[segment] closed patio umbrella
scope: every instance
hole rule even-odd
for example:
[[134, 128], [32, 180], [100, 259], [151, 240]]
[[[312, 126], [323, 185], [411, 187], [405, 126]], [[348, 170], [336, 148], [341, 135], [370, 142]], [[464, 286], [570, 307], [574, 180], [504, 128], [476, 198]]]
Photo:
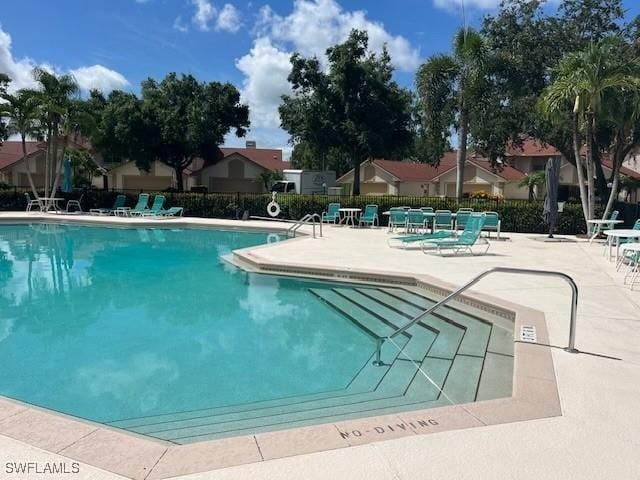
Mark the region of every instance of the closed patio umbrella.
[[67, 157], [64, 159], [63, 168], [63, 181], [62, 192], [68, 193], [72, 191], [72, 176], [71, 163], [71, 159]]
[[553, 234], [555, 230], [558, 212], [558, 192], [560, 171], [561, 161], [559, 157], [551, 157], [547, 162], [545, 169], [545, 180], [546, 192], [543, 210], [543, 217], [545, 222], [549, 228], [549, 238], [553, 238]]

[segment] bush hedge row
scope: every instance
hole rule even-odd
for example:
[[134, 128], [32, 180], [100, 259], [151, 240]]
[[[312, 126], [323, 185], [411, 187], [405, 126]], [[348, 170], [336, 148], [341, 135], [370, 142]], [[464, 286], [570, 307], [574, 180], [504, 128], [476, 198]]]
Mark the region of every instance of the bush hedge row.
[[[382, 212], [394, 206], [408, 206], [413, 207], [430, 206], [436, 209], [448, 209], [454, 211], [461, 207], [471, 207], [476, 211], [495, 211], [499, 213], [504, 231], [527, 233], [545, 233], [547, 229], [542, 218], [543, 204], [539, 201], [534, 202], [514, 200], [478, 199], [464, 199], [459, 202], [454, 199], [415, 197], [402, 197], [389, 195], [373, 196], [340, 196], [280, 194], [276, 199], [281, 208], [280, 218], [291, 219], [298, 219], [308, 213], [319, 213], [325, 211], [329, 202], [339, 202], [344, 207], [355, 207], [364, 209], [367, 204], [377, 204]], [[248, 212], [250, 216], [267, 216], [267, 206], [271, 199], [270, 194], [214, 193], [207, 194], [197, 193], [165, 193], [167, 200], [166, 207], [181, 206], [185, 208], [185, 215], [216, 218], [241, 218], [244, 212]], [[586, 232], [580, 204], [565, 204], [564, 211], [558, 215], [557, 234], [577, 234]], [[91, 190], [84, 193], [82, 203], [85, 210], [108, 207], [112, 205], [118, 192]], [[13, 190], [0, 190], [0, 210], [24, 210], [26, 205], [24, 192]], [[127, 193], [127, 205], [135, 205], [138, 193]], [[65, 199], [77, 199], [83, 192], [76, 192], [62, 195]], [[388, 219], [381, 215], [381, 221], [384, 226]]]

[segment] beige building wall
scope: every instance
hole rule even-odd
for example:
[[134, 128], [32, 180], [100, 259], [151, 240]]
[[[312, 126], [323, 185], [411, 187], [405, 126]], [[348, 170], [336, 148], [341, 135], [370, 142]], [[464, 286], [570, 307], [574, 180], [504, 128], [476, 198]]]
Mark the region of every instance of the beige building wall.
[[28, 163], [23, 159], [5, 168], [2, 173], [2, 181], [20, 187], [28, 187], [29, 185], [27, 173], [27, 169], [31, 172], [34, 183], [36, 187], [40, 188], [44, 186], [45, 170], [45, 152], [37, 152], [29, 156]]
[[198, 185], [207, 187], [210, 192], [265, 192], [265, 187], [259, 175], [267, 170], [239, 154], [233, 154], [226, 157], [217, 163], [207, 167], [200, 171], [195, 180]]
[[[108, 186], [113, 189], [120, 190], [136, 190], [161, 191], [171, 187], [176, 188], [176, 178], [174, 169], [163, 163], [155, 160], [151, 165], [149, 171], [141, 170], [135, 165], [135, 162], [129, 162], [119, 166], [111, 170], [107, 173]], [[192, 184], [192, 180], [188, 175], [183, 174], [184, 189], [189, 190]], [[92, 184], [99, 188], [103, 188], [103, 181], [102, 177], [94, 177]]]

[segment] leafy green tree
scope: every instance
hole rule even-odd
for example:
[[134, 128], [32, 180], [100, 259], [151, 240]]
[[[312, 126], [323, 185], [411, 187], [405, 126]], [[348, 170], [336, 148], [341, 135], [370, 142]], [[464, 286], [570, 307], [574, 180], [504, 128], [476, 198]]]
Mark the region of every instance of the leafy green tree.
[[239, 91], [230, 83], [211, 82], [207, 83], [199, 82], [191, 75], [183, 75], [179, 78], [175, 73], [171, 73], [159, 82], [149, 78], [142, 83], [142, 111], [146, 119], [155, 130], [154, 156], [175, 169], [178, 191], [183, 191], [183, 171], [196, 157], [211, 161], [215, 159], [218, 151], [218, 145], [222, 144], [226, 135], [233, 129], [238, 137], [244, 136], [249, 125], [248, 106], [241, 104]]
[[260, 173], [259, 176], [264, 186], [266, 191], [270, 191], [272, 186], [276, 182], [284, 179], [284, 176], [282, 172], [277, 170], [273, 171], [271, 170], [267, 170]]
[[360, 166], [363, 161], [375, 157], [400, 157], [412, 146], [411, 94], [392, 80], [393, 68], [386, 49], [379, 55], [368, 53], [368, 34], [363, 31], [353, 30], [346, 41], [327, 50], [328, 72], [323, 72], [317, 58], [304, 59], [298, 53], [291, 57], [292, 70], [288, 78], [293, 88], [293, 95], [284, 97], [279, 109], [282, 127], [290, 134], [292, 143], [296, 144], [304, 142], [319, 152], [328, 152], [335, 147], [348, 155], [354, 171], [353, 195], [360, 194]]
[[[9, 134], [7, 129], [7, 125], [5, 121], [5, 114], [4, 110], [0, 106], [0, 147], [3, 141], [7, 139]], [[0, 96], [1, 96], [7, 93], [7, 90], [11, 80], [8, 75], [0, 72]]]
[[537, 197], [537, 188], [545, 184], [545, 171], [536, 171], [528, 174], [520, 181], [518, 186], [524, 188], [528, 188], [528, 195], [529, 201], [534, 201]]
[[419, 68], [416, 78], [418, 98], [418, 115], [420, 120], [422, 137], [418, 142], [419, 148], [427, 159], [436, 162], [449, 147], [448, 140], [451, 130], [456, 129], [458, 136], [456, 196], [460, 200], [463, 195], [464, 171], [471, 124], [475, 121], [474, 114], [474, 103], [481, 97], [485, 83], [486, 67], [489, 60], [484, 38], [472, 28], [462, 28], [455, 34], [452, 55], [435, 55]]
[[71, 75], [57, 75], [39, 67], [33, 70], [33, 75], [38, 85], [33, 95], [38, 103], [39, 121], [47, 143], [44, 184], [45, 197], [55, 194], [58, 186], [63, 162], [63, 156], [71, 137], [77, 133], [81, 122], [80, 117], [80, 103], [72, 99], [79, 93], [79, 86]]
[[293, 168], [316, 170], [334, 170], [339, 177], [350, 169], [350, 162], [348, 154], [336, 147], [329, 147], [326, 152], [319, 152], [312, 146], [305, 142], [301, 142], [294, 145], [290, 160]]
[[38, 192], [33, 180], [31, 172], [30, 158], [27, 157], [26, 138], [36, 138], [41, 136], [40, 126], [38, 122], [39, 110], [39, 103], [37, 95], [33, 91], [22, 89], [13, 94], [3, 93], [0, 96], [5, 102], [2, 106], [2, 115], [8, 117], [7, 132], [10, 134], [16, 134], [20, 135], [23, 155], [28, 181], [33, 194], [36, 199], [39, 198]]
[[[576, 159], [579, 185], [585, 220], [593, 219], [595, 208], [595, 152], [596, 144], [594, 140], [599, 126], [598, 121], [604, 116], [610, 106], [605, 101], [630, 92], [638, 92], [640, 88], [639, 64], [637, 58], [631, 58], [621, 55], [621, 42], [615, 38], [606, 38], [579, 52], [569, 54], [562, 59], [555, 70], [554, 81], [545, 91], [541, 99], [541, 107], [551, 118], [557, 112], [570, 110], [573, 118], [572, 127], [574, 154]], [[586, 147], [586, 157], [583, 162], [580, 151], [582, 143], [581, 139], [585, 139]], [[583, 166], [586, 173], [586, 179], [583, 171]]]

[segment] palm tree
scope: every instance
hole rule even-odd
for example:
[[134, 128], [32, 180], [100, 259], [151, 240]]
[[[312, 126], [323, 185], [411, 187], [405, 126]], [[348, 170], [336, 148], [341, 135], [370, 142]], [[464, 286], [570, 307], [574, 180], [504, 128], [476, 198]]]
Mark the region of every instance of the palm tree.
[[528, 174], [519, 182], [519, 187], [524, 187], [528, 188], [528, 195], [529, 201], [534, 201], [537, 197], [537, 188], [545, 183], [545, 171], [535, 171]]
[[457, 161], [456, 196], [461, 200], [463, 193], [464, 170], [467, 150], [470, 120], [470, 107], [473, 96], [484, 77], [488, 56], [483, 37], [475, 30], [464, 27], [457, 32], [454, 38], [452, 55], [437, 55], [430, 57], [428, 61], [420, 67], [416, 80], [418, 92], [426, 116], [432, 118], [424, 119], [432, 128], [439, 131], [435, 133], [436, 141], [442, 144], [435, 150], [442, 150], [451, 126], [456, 129], [459, 139]]
[[[78, 85], [72, 75], [57, 75], [38, 67], [33, 70], [33, 75], [39, 86], [36, 95], [39, 103], [41, 115], [40, 119], [47, 141], [47, 148], [45, 164], [45, 197], [49, 197], [49, 191], [54, 195], [58, 185], [63, 162], [62, 157], [68, 144], [70, 134], [75, 130], [73, 114], [74, 108], [72, 97], [80, 91]], [[62, 152], [61, 158], [57, 157]], [[59, 144], [62, 138], [62, 145]]]
[[[593, 219], [595, 207], [595, 186], [594, 182], [595, 164], [594, 147], [599, 118], [607, 106], [603, 104], [603, 99], [609, 99], [628, 91], [637, 91], [640, 84], [640, 79], [634, 71], [633, 63], [620, 54], [621, 42], [617, 39], [608, 38], [591, 45], [583, 51], [569, 54], [559, 62], [553, 83], [545, 90], [541, 99], [541, 105], [544, 112], [551, 116], [567, 109], [567, 106], [573, 104], [572, 112], [573, 118], [573, 145], [584, 215], [586, 220]], [[586, 190], [581, 153], [582, 137], [586, 146], [586, 157], [584, 165], [586, 173]]]
[[25, 89], [21, 89], [14, 94], [3, 93], [0, 97], [7, 102], [2, 105], [2, 115], [9, 117], [8, 130], [10, 134], [19, 134], [21, 139], [23, 156], [28, 180], [30, 187], [35, 198], [38, 200], [39, 196], [31, 174], [30, 160], [27, 155], [26, 142], [26, 137], [38, 137], [40, 134], [39, 124], [37, 120], [39, 113], [39, 105], [36, 97], [33, 91]]

